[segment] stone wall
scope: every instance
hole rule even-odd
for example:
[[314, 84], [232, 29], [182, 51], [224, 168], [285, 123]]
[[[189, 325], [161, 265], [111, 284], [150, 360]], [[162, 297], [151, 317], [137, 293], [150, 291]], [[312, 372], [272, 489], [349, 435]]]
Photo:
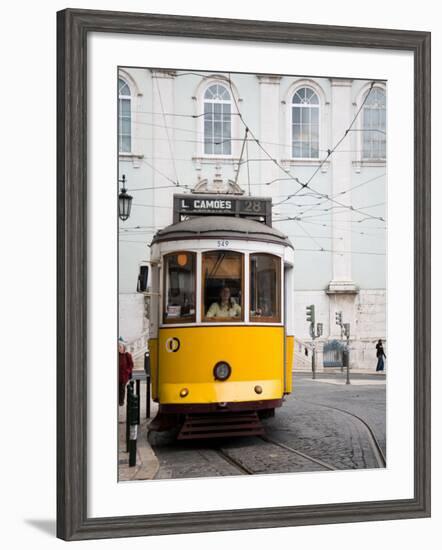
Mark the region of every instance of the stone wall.
[[123, 293], [119, 295], [119, 336], [123, 337], [126, 341], [130, 342], [140, 337], [146, 330], [147, 326], [144, 313], [145, 311], [145, 302], [143, 294], [133, 293]]
[[295, 334], [299, 344], [295, 349], [295, 363], [294, 368], [304, 369], [311, 359], [310, 355], [307, 363], [301, 343], [305, 343], [309, 349], [312, 343], [309, 333], [309, 325], [306, 320], [306, 306], [315, 304], [316, 322], [323, 323], [324, 331], [322, 337], [316, 340], [317, 358], [317, 371], [323, 370], [323, 347], [326, 342], [333, 339], [340, 339], [340, 327], [335, 324], [335, 311], [343, 311], [343, 321], [350, 323], [351, 330], [350, 345], [350, 368], [355, 369], [376, 369], [376, 353], [375, 346], [378, 339], [382, 339], [387, 352], [386, 335], [386, 291], [381, 289], [372, 289], [370, 290], [361, 290], [356, 294], [345, 295], [329, 294], [323, 291], [296, 291], [294, 299], [295, 315]]

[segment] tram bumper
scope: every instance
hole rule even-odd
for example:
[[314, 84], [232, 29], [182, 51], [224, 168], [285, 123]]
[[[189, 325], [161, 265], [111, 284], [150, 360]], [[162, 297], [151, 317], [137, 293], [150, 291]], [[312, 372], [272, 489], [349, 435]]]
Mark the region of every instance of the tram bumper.
[[163, 384], [162, 389], [162, 396], [161, 403], [166, 404], [177, 404], [181, 405], [194, 404], [214, 404], [219, 408], [223, 408], [229, 404], [231, 408], [235, 403], [248, 403], [253, 404], [282, 398], [283, 390], [281, 379], [267, 380], [233, 381], [223, 381], [200, 383], [173, 383]]

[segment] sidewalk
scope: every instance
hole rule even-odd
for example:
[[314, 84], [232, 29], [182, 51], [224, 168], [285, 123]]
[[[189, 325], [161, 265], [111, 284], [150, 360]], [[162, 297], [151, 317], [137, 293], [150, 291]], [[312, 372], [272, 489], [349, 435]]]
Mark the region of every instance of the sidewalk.
[[150, 418], [146, 419], [145, 393], [146, 389], [145, 382], [141, 382], [141, 389], [140, 387], [141, 398], [140, 425], [138, 426], [137, 449], [136, 465], [129, 468], [129, 453], [126, 452], [126, 405], [119, 407], [119, 422], [118, 427], [119, 431], [118, 454], [118, 481], [145, 480], [154, 479], [159, 469], [159, 462], [150, 445], [147, 438], [147, 426], [156, 413], [157, 404], [151, 402], [151, 413]]
[[[354, 374], [357, 375], [372, 375], [379, 376], [386, 375], [386, 370], [380, 372], [376, 372], [375, 366], [374, 368], [350, 368], [350, 376]], [[344, 373], [345, 374], [346, 370], [343, 371], [339, 368], [325, 368], [317, 371], [316, 370], [316, 374], [320, 376], [325, 374], [328, 375]], [[295, 368], [292, 372], [293, 376], [299, 373], [305, 374], [308, 373], [312, 374], [312, 370], [310, 366], [310, 368]]]

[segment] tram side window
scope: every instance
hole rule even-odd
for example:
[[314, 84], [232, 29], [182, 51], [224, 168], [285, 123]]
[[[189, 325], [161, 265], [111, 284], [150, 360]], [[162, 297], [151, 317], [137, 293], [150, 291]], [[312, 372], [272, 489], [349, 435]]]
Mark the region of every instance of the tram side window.
[[163, 319], [165, 323], [195, 322], [195, 254], [188, 252], [180, 252], [167, 255], [164, 260], [165, 271], [164, 290], [164, 310]]
[[233, 322], [243, 320], [243, 255], [237, 252], [225, 251], [214, 251], [204, 253], [202, 266], [203, 272], [202, 280], [203, 288], [203, 320], [211, 322]]
[[281, 318], [281, 310], [280, 306], [281, 300], [281, 279], [280, 275], [281, 261], [278, 257], [267, 254], [254, 254], [250, 256], [250, 320], [253, 322], [280, 322]]

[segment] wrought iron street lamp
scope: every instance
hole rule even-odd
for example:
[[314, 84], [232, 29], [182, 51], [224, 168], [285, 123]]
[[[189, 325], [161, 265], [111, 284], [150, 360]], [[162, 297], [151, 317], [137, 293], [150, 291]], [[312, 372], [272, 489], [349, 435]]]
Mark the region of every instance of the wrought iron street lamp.
[[121, 192], [119, 193], [118, 202], [118, 213], [120, 220], [125, 221], [129, 218], [131, 210], [132, 203], [133, 197], [127, 193], [126, 184], [126, 177], [123, 173], [121, 180], [117, 181], [122, 184]]

